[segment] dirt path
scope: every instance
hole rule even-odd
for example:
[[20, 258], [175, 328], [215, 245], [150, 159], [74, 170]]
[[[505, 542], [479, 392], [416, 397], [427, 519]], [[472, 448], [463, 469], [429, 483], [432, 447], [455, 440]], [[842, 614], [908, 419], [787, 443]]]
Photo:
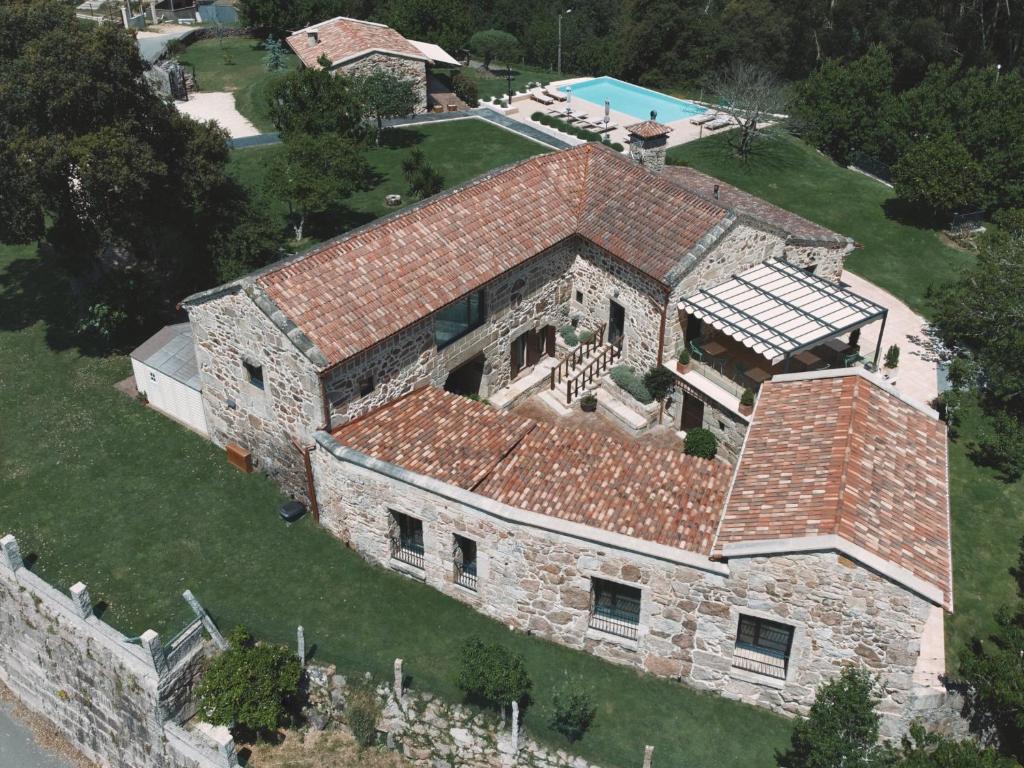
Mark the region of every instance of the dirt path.
[[175, 105], [181, 112], [201, 121], [214, 120], [228, 131], [232, 139], [257, 135], [261, 132], [246, 118], [237, 110], [233, 92], [194, 92], [189, 94], [189, 100], [185, 102], [176, 101]]

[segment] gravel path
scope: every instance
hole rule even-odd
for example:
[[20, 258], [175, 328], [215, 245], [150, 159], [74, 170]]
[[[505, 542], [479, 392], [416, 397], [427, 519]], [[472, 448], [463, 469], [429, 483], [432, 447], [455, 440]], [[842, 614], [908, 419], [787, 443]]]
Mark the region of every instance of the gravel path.
[[230, 92], [194, 92], [189, 95], [189, 100], [185, 102], [176, 101], [175, 105], [181, 112], [201, 121], [214, 120], [227, 130], [232, 139], [257, 135], [261, 132], [246, 118], [237, 111], [235, 104], [234, 95]]

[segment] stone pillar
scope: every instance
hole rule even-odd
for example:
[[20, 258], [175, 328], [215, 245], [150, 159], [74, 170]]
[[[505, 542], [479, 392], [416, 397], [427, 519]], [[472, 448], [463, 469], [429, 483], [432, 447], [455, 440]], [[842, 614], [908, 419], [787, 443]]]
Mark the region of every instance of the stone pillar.
[[9, 534], [0, 539], [0, 549], [2, 549], [2, 556], [0, 556], [0, 562], [11, 571], [15, 571], [23, 567], [24, 565], [16, 538]]
[[403, 692], [404, 677], [403, 676], [403, 661], [401, 658], [397, 658], [394, 663], [394, 677], [393, 686], [394, 694], [397, 699], [401, 699]]
[[167, 664], [166, 655], [159, 634], [150, 628], [140, 636], [142, 646], [148, 653], [151, 658], [154, 668], [161, 677], [167, 671]]
[[643, 768], [652, 768], [652, 761], [653, 757], [654, 747], [650, 745], [646, 745], [645, 748], [643, 762]]
[[89, 593], [86, 585], [82, 582], [78, 582], [70, 588], [70, 593], [76, 610], [82, 618], [87, 618], [93, 614], [93, 607]]
[[212, 730], [210, 735], [216, 745], [218, 754], [221, 759], [221, 765], [227, 768], [233, 768], [239, 765], [234, 742], [229, 730], [223, 726], [218, 726]]
[[303, 668], [305, 667], [305, 647], [304, 628], [300, 625], [297, 629], [297, 655]]
[[517, 753], [519, 748], [519, 719], [520, 715], [518, 702], [513, 701], [511, 705], [512, 714], [511, 727], [511, 743], [513, 754]]
[[150, 8], [152, 23], [157, 25], [158, 21], [156, 5], [157, 5], [157, 0], [149, 0], [149, 4]]

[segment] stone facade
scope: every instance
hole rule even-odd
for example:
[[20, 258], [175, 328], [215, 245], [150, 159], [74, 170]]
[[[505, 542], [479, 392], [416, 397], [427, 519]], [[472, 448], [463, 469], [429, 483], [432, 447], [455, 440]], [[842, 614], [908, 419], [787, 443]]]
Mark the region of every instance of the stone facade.
[[[318, 375], [315, 367], [270, 320], [242, 290], [232, 290], [188, 308], [201, 380], [204, 409], [211, 439], [220, 446], [235, 442], [253, 453], [255, 466], [278, 480], [292, 496], [305, 497], [305, 477], [301, 454], [293, 441], [308, 441], [310, 434], [325, 421]], [[245, 363], [262, 367], [263, 389], [251, 383]]]
[[12, 537], [5, 537], [0, 564], [0, 680], [26, 707], [52, 723], [55, 730], [88, 759], [106, 768], [225, 768], [235, 764], [233, 744], [212, 745], [180, 728], [176, 722], [192, 714], [192, 691], [206, 657], [197, 626], [193, 625], [165, 646], [152, 631], [133, 642], [94, 616], [85, 585], [76, 585], [68, 598], [7, 555], [17, 549]]
[[[392, 467], [384, 471], [321, 434], [312, 458], [322, 525], [373, 563], [406, 573], [514, 628], [642, 670], [788, 714], [805, 713], [819, 684], [835, 675], [845, 663], [854, 663], [881, 674], [888, 733], [898, 733], [910, 720], [918, 691], [912, 679], [921, 649], [921, 638], [932, 604], [898, 584], [833, 552], [739, 559], [720, 564], [705, 557], [510, 508], [496, 502]], [[735, 668], [735, 642], [740, 614], [782, 623], [793, 628], [792, 652], [784, 680]], [[642, 595], [636, 639], [629, 639], [590, 627], [594, 578], [636, 587]], [[394, 511], [423, 521], [424, 565], [420, 570], [391, 559], [389, 533]], [[455, 534], [477, 542], [477, 589], [469, 590], [455, 583], [452, 549]]]
[[344, 62], [334, 68], [334, 72], [349, 75], [365, 75], [377, 71], [386, 71], [402, 79], [413, 81], [417, 98], [417, 102], [414, 113], [419, 114], [427, 111], [427, 67], [425, 61], [397, 55], [373, 52], [359, 58]]

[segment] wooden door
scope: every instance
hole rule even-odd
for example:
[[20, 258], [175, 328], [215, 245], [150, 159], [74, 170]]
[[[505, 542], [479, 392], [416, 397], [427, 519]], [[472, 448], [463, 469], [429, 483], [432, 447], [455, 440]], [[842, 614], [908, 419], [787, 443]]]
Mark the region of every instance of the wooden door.
[[526, 331], [526, 366], [534, 366], [540, 359], [542, 355], [542, 348], [543, 340], [540, 334], [535, 330]]
[[545, 352], [547, 356], [554, 357], [556, 356], [556, 328], [550, 324], [543, 329], [545, 338]]
[[683, 394], [682, 408], [681, 429], [686, 431], [703, 427], [704, 403], [695, 397], [687, 393]]

